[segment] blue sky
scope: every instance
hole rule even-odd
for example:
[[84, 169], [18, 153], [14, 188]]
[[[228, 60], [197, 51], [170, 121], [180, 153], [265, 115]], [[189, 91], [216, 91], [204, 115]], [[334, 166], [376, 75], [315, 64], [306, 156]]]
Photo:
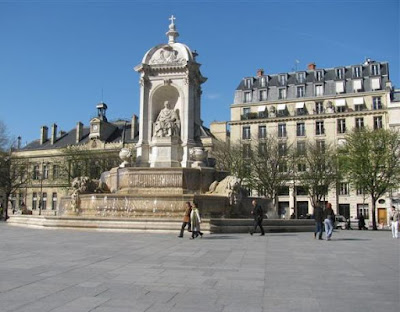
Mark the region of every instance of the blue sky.
[[41, 126], [57, 123], [59, 130], [70, 131], [79, 120], [87, 126], [96, 113], [95, 105], [103, 99], [108, 106], [108, 119], [130, 119], [133, 113], [139, 115], [139, 92], [138, 75], [132, 68], [140, 63], [145, 52], [155, 45], [167, 42], [165, 33], [168, 29], [170, 14], [177, 16], [175, 22], [180, 36], [178, 40], [199, 53], [197, 60], [202, 63], [201, 72], [209, 80], [203, 85], [202, 118], [207, 127], [213, 120], [226, 121], [230, 119], [230, 107], [236, 87], [244, 76], [255, 75], [258, 68], [264, 68], [266, 74], [293, 71], [296, 60], [300, 61], [297, 66], [298, 70], [305, 69], [308, 63], [315, 62], [320, 69], [362, 63], [366, 57], [390, 63], [390, 76], [393, 84], [400, 88], [399, 13], [399, 0], [329, 1], [297, 1], [291, 0], [265, 1], [193, 1], [89, 1], [45, 1], [0, 0], [0, 119], [6, 124], [11, 135], [22, 136], [23, 143], [38, 139]]

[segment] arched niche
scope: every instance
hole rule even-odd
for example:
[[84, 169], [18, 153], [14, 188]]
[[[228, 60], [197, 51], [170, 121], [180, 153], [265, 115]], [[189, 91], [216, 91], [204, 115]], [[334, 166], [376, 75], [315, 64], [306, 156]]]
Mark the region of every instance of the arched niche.
[[177, 113], [180, 120], [181, 118], [181, 107], [179, 91], [173, 86], [167, 85], [168, 86], [163, 86], [155, 90], [152, 97], [152, 113], [151, 120], [154, 122], [157, 118], [157, 117], [160, 112], [164, 107], [165, 100], [169, 102], [169, 108], [174, 109]]

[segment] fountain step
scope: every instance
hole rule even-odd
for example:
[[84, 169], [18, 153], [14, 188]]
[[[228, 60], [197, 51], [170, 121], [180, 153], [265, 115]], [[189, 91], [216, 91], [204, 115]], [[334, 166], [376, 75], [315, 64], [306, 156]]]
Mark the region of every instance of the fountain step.
[[[182, 223], [181, 219], [142, 218], [128, 219], [114, 218], [97, 218], [93, 217], [89, 218], [74, 217], [39, 216], [25, 215], [12, 215], [7, 221], [10, 225], [51, 229], [60, 228], [82, 229], [86, 230], [109, 231], [156, 232], [178, 232]], [[253, 224], [253, 220], [249, 219], [226, 219], [221, 218], [217, 219], [203, 219], [201, 227], [203, 232], [208, 233], [248, 233]], [[314, 228], [314, 220], [294, 220], [268, 219], [263, 222], [264, 228], [266, 232], [303, 232], [305, 231], [312, 232]]]

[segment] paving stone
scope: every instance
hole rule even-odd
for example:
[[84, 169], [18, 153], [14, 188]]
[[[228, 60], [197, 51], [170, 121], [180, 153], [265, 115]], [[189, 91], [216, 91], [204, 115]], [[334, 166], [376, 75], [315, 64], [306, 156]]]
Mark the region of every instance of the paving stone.
[[167, 312], [171, 311], [232, 312], [327, 311], [374, 311], [396, 312], [400, 309], [399, 295], [400, 240], [393, 240], [388, 231], [334, 231], [332, 242], [314, 240], [312, 233], [269, 233], [263, 237], [241, 234], [207, 235], [198, 240], [180, 239], [172, 234], [93, 232], [79, 230], [47, 230], [15, 227], [0, 222], [0, 264], [0, 312], [7, 312], [109, 312]]

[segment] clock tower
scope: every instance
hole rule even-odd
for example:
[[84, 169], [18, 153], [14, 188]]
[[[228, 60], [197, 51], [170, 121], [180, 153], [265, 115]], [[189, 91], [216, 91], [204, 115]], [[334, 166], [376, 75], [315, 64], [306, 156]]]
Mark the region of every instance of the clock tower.
[[97, 117], [91, 119], [90, 122], [90, 131], [89, 138], [92, 140], [105, 140], [109, 134], [115, 130], [115, 126], [109, 123], [108, 122], [106, 116], [107, 105], [102, 102], [96, 105], [97, 111]]

